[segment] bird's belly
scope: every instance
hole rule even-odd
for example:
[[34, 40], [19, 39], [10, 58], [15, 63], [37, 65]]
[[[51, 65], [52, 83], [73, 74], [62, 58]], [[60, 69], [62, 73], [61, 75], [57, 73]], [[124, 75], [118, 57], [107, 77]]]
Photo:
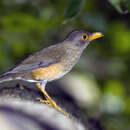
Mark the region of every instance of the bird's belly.
[[32, 79], [37, 80], [45, 80], [49, 81], [57, 79], [61, 77], [62, 77], [62, 76], [64, 72], [64, 68], [62, 64], [53, 64], [55, 65], [51, 65], [47, 67], [37, 69], [32, 71], [31, 75], [32, 77]]

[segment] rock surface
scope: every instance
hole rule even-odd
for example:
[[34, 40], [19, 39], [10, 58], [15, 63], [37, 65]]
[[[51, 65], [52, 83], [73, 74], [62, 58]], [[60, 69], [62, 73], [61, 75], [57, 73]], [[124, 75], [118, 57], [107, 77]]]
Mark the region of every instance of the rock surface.
[[[44, 97], [40, 91], [35, 87], [31, 87], [26, 84], [27, 87], [22, 86], [24, 85], [19, 85], [18, 82], [11, 82], [9, 83], [5, 83], [0, 85], [0, 126], [2, 129], [3, 130], [87, 130], [82, 123], [72, 116], [71, 115], [68, 117], [59, 112], [53, 108], [45, 104], [40, 104], [37, 98], [44, 98]], [[63, 104], [63, 100], [59, 100], [60, 106]], [[58, 99], [58, 97], [56, 100], [57, 103]], [[68, 108], [64, 107], [67, 109], [70, 109]], [[74, 109], [70, 108], [71, 111], [71, 109], [73, 110]]]

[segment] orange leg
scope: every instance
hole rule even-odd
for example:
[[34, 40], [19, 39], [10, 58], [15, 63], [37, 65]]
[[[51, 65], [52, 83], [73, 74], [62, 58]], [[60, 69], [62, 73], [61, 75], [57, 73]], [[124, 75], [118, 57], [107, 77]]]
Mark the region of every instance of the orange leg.
[[45, 103], [53, 107], [59, 111], [66, 115], [68, 115], [68, 113], [64, 111], [56, 104], [54, 100], [51, 99], [51, 98], [44, 89], [43, 90], [39, 83], [36, 83], [36, 85], [41, 91], [45, 96], [46, 98], [46, 100], [44, 100], [40, 99], [40, 102]]

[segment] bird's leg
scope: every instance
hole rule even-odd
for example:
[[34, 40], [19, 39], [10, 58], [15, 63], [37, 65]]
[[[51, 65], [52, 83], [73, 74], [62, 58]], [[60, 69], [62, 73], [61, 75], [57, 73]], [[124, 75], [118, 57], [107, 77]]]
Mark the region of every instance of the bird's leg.
[[45, 103], [49, 105], [50, 105], [49, 100], [48, 101], [46, 95], [44, 94], [48, 92], [45, 91], [45, 87], [47, 82], [45, 80], [44, 82], [38, 83], [36, 83], [36, 86], [41, 90], [44, 95], [46, 99], [47, 100], [40, 99], [39, 99], [41, 103]]
[[46, 98], [46, 100], [44, 100], [40, 99], [40, 102], [45, 103], [53, 107], [59, 111], [66, 115], [68, 115], [68, 113], [64, 111], [56, 104], [54, 100], [52, 100], [50, 96], [49, 96], [45, 90], [45, 84], [47, 83], [42, 83], [42, 87], [39, 83], [36, 83], [36, 85], [41, 91], [45, 96]]

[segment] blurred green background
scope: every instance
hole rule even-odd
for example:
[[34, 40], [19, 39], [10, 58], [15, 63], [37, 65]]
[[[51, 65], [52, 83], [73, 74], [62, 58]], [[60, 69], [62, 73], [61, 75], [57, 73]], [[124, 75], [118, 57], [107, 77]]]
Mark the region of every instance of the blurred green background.
[[[87, 96], [87, 100], [86, 104], [82, 101], [82, 106], [85, 111], [87, 116], [94, 118], [100, 121], [101, 125], [104, 130], [130, 130], [130, 61], [130, 13], [130, 0], [0, 0], [0, 72], [2, 73], [8, 71], [17, 62], [21, 59], [29, 54], [34, 52], [39, 49], [49, 45], [54, 44], [64, 39], [68, 33], [74, 29], [86, 29], [90, 32], [100, 31], [104, 33], [104, 37], [100, 39], [93, 41], [85, 51], [77, 65], [73, 69], [70, 75], [70, 81], [80, 82], [84, 83], [79, 85], [81, 87], [85, 87], [86, 92]], [[70, 84], [73, 82], [69, 82]]]

